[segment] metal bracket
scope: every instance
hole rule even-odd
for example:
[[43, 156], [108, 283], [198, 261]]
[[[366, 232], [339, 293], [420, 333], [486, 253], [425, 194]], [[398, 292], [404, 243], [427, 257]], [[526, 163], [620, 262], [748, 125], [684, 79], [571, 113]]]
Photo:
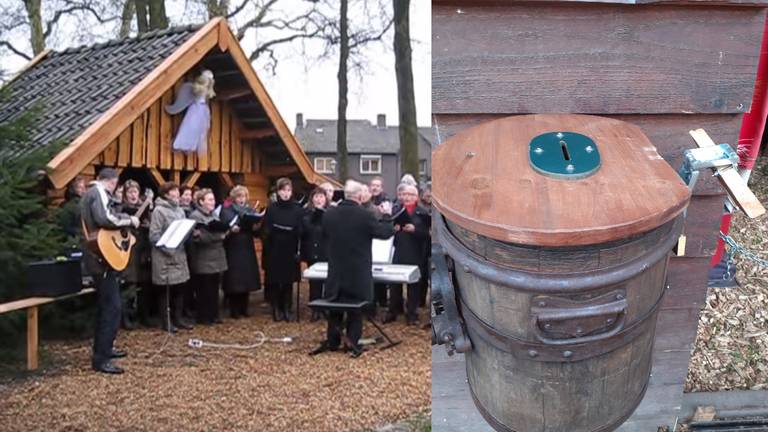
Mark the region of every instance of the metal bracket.
[[697, 148], [685, 150], [683, 156], [683, 162], [678, 172], [683, 181], [687, 184], [692, 192], [700, 174], [700, 170], [707, 168], [715, 169], [720, 167], [729, 166], [737, 166], [739, 159], [737, 153], [727, 144], [721, 144], [714, 146]]
[[457, 306], [456, 296], [449, 272], [447, 258], [439, 244], [432, 243], [432, 272], [431, 276], [432, 304], [432, 344], [445, 345], [448, 355], [452, 355], [456, 352], [464, 353], [471, 350], [471, 343], [467, 335], [466, 329]]

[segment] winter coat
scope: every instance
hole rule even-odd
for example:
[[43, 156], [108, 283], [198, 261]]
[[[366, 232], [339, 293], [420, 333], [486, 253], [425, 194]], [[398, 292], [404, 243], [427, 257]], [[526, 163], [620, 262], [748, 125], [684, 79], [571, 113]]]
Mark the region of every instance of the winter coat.
[[[261, 231], [242, 228], [239, 233], [230, 233], [224, 241], [228, 269], [225, 274], [223, 288], [226, 293], [244, 293], [261, 289], [261, 279], [258, 260], [254, 243], [254, 239]], [[235, 205], [221, 209], [221, 220], [227, 224], [237, 215], [244, 213], [245, 209]]]
[[[227, 234], [223, 232], [213, 232], [203, 227], [199, 226], [195, 228], [200, 232], [198, 236], [193, 236], [189, 251], [190, 255], [189, 259], [190, 269], [193, 274], [210, 274], [221, 273], [227, 270], [227, 262], [226, 253], [224, 247], [224, 240]], [[216, 219], [214, 215], [205, 213], [200, 209], [196, 209], [190, 214], [189, 218], [201, 224], [207, 224]]]
[[[131, 251], [130, 259], [126, 268], [122, 273], [122, 278], [129, 283], [139, 283], [149, 281], [151, 272], [150, 255], [151, 252], [148, 238], [150, 213], [148, 209], [145, 210], [140, 219], [141, 223], [139, 228], [131, 228], [131, 232], [137, 240]], [[130, 215], [135, 215], [140, 205], [134, 207], [126, 203], [117, 207], [118, 212]]]
[[310, 209], [305, 212], [302, 221], [301, 258], [305, 262], [309, 265], [319, 262], [323, 262], [327, 261], [327, 255], [323, 239], [322, 228], [322, 222], [325, 210], [321, 209]]
[[162, 198], [156, 198], [155, 207], [150, 217], [149, 238], [151, 246], [152, 283], [159, 286], [180, 284], [186, 282], [190, 277], [186, 251], [183, 244], [175, 249], [159, 248], [154, 245], [158, 242], [165, 231], [173, 221], [186, 218], [184, 212], [180, 206]]
[[401, 229], [395, 235], [394, 245], [395, 249], [393, 260], [394, 264], [422, 265], [426, 257], [426, 249], [429, 245], [429, 231], [431, 223], [431, 217], [426, 209], [417, 205], [411, 218], [415, 227], [415, 232], [406, 232]]
[[291, 200], [287, 201], [278, 200], [267, 208], [265, 219], [262, 226], [264, 245], [264, 252], [263, 263], [265, 271], [265, 284], [289, 284], [300, 280], [299, 253], [299, 244], [300, 240], [303, 210], [297, 203]]
[[394, 234], [393, 225], [388, 216], [379, 221], [372, 213], [353, 201], [345, 200], [336, 207], [328, 210], [323, 218], [323, 239], [327, 246], [328, 258], [328, 276], [325, 286], [325, 299], [332, 301], [348, 302], [359, 301], [373, 301], [372, 257], [371, 248], [373, 239], [387, 239]]

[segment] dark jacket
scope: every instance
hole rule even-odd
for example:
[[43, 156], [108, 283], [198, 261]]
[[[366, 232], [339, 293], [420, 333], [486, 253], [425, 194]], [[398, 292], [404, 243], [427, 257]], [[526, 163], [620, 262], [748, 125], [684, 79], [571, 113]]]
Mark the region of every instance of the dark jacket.
[[[230, 233], [224, 241], [228, 269], [225, 274], [223, 288], [226, 293], [245, 293], [261, 289], [261, 280], [258, 261], [253, 238], [259, 235], [260, 230], [242, 228], [239, 233]], [[235, 216], [243, 214], [246, 209], [234, 205], [221, 209], [221, 220], [228, 224]]]
[[369, 211], [353, 201], [344, 200], [336, 207], [328, 210], [323, 219], [323, 233], [328, 255], [328, 276], [325, 287], [325, 299], [332, 301], [373, 301], [372, 261], [371, 248], [373, 238], [386, 239], [394, 234], [392, 222], [387, 218], [379, 220]]
[[415, 227], [415, 232], [406, 232], [401, 229], [395, 236], [394, 246], [395, 250], [393, 260], [394, 264], [422, 265], [426, 256], [426, 249], [429, 244], [429, 233], [431, 222], [431, 217], [426, 209], [417, 205], [411, 218]]
[[319, 262], [323, 262], [327, 261], [327, 255], [325, 246], [323, 239], [322, 222], [325, 210], [321, 209], [309, 209], [303, 217], [302, 225], [301, 259], [309, 265]]
[[371, 201], [371, 202], [374, 206], [378, 206], [382, 204], [385, 201], [390, 201], [386, 193], [382, 191], [378, 196], [372, 196]]
[[[122, 272], [122, 276], [125, 281], [129, 283], [139, 283], [149, 281], [151, 272], [150, 261], [149, 226], [150, 212], [148, 208], [140, 217], [141, 225], [137, 228], [131, 228], [131, 233], [136, 237], [136, 242], [131, 251], [130, 259], [126, 269]], [[130, 215], [135, 215], [141, 205], [133, 206], [125, 203], [115, 208], [120, 213], [124, 213]]]
[[154, 210], [151, 215], [149, 234], [151, 249], [152, 283], [159, 286], [180, 284], [186, 282], [190, 277], [186, 250], [182, 244], [177, 249], [158, 248], [153, 246], [159, 241], [163, 234], [173, 221], [185, 218], [184, 211], [178, 204], [174, 204], [162, 198], [156, 198]]
[[267, 208], [265, 219], [262, 225], [262, 234], [264, 242], [264, 249], [263, 264], [265, 271], [265, 284], [288, 284], [300, 280], [299, 253], [299, 244], [301, 236], [301, 229], [303, 210], [294, 200], [282, 201], [278, 200]]
[[[104, 228], [110, 229], [121, 228], [130, 226], [131, 222], [128, 215], [119, 214], [109, 207], [109, 192], [98, 182], [95, 181], [90, 183], [89, 187], [80, 202], [80, 207], [82, 222], [85, 226], [89, 235], [95, 236], [99, 229]], [[83, 246], [84, 254], [84, 268], [86, 273], [92, 275], [103, 273], [108, 267], [99, 254], [95, 253], [84, 244]], [[85, 232], [82, 238], [86, 238]]]
[[[221, 273], [227, 270], [227, 264], [226, 253], [224, 247], [224, 240], [227, 234], [223, 232], [214, 232], [202, 227], [197, 227], [199, 235], [192, 237], [192, 242], [189, 249], [189, 261], [190, 269], [193, 274], [212, 274]], [[205, 213], [199, 209], [195, 209], [189, 216], [190, 219], [202, 224], [207, 224], [216, 219], [214, 215]]]

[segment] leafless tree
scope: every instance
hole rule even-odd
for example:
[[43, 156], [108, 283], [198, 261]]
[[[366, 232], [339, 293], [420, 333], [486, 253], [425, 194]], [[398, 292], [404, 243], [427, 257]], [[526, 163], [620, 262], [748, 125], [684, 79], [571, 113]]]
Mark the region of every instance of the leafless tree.
[[410, 173], [418, 178], [419, 168], [418, 141], [418, 133], [413, 78], [409, 18], [410, 0], [393, 0], [394, 17], [395, 27], [394, 43], [395, 65], [398, 93], [399, 127], [400, 151], [401, 172]]

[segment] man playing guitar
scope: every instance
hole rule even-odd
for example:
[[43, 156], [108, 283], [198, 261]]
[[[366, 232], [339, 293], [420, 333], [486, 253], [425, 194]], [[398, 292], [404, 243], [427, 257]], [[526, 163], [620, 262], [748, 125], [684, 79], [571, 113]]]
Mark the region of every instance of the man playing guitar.
[[118, 272], [108, 266], [101, 256], [89, 243], [89, 233], [94, 233], [103, 228], [113, 229], [131, 226], [139, 227], [139, 219], [134, 216], [113, 213], [109, 207], [109, 197], [114, 191], [118, 182], [118, 172], [111, 168], [104, 168], [99, 173], [96, 181], [92, 182], [81, 200], [81, 212], [85, 243], [84, 251], [85, 271], [93, 277], [98, 300], [97, 309], [97, 321], [94, 338], [92, 364], [93, 369], [100, 372], [119, 375], [124, 370], [112, 364], [112, 359], [123, 357], [127, 354], [114, 349], [113, 345], [117, 332], [121, 315], [121, 302], [119, 290]]

